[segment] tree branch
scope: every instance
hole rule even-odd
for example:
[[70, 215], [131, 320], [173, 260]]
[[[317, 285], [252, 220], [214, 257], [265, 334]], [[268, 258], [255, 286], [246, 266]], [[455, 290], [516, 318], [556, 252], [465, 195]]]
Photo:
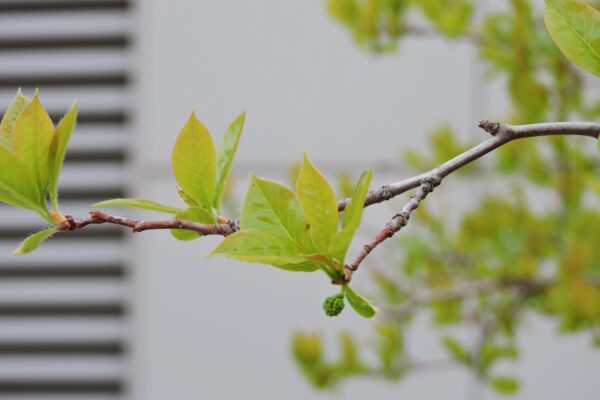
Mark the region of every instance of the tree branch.
[[[365, 201], [365, 207], [389, 200], [419, 186], [423, 180], [437, 176], [443, 179], [451, 173], [503, 145], [514, 140], [533, 137], [562, 135], [585, 136], [597, 139], [600, 133], [600, 123], [576, 122], [563, 122], [522, 125], [515, 125], [501, 124], [484, 120], [480, 122], [479, 127], [492, 135], [492, 137], [441, 165], [425, 173], [400, 181], [385, 185], [378, 189], [369, 192]], [[351, 199], [345, 198], [338, 203], [338, 210], [343, 211]]]
[[131, 228], [134, 233], [148, 230], [165, 229], [183, 229], [193, 231], [203, 235], [214, 235], [227, 236], [239, 230], [239, 224], [235, 220], [225, 224], [203, 224], [179, 219], [152, 221], [144, 221], [110, 215], [100, 211], [92, 211], [89, 218], [78, 220], [66, 215], [66, 221], [59, 225], [58, 229], [64, 231], [69, 231], [81, 229], [90, 224], [102, 224], [106, 223], [124, 226]]
[[[426, 173], [398, 182], [386, 185], [379, 189], [368, 193], [365, 202], [365, 207], [388, 200], [418, 186], [419, 188], [408, 203], [402, 208], [401, 212], [392, 218], [378, 235], [365, 245], [352, 263], [345, 266], [345, 280], [349, 281], [362, 262], [373, 249], [402, 229], [408, 222], [411, 212], [415, 210], [421, 201], [447, 176], [464, 166], [480, 158], [501, 146], [514, 140], [532, 137], [560, 135], [588, 136], [597, 139], [600, 133], [600, 124], [583, 122], [564, 122], [522, 125], [510, 125], [482, 120], [478, 126], [492, 135], [492, 137]], [[338, 210], [344, 210], [350, 199], [344, 199], [338, 203]]]

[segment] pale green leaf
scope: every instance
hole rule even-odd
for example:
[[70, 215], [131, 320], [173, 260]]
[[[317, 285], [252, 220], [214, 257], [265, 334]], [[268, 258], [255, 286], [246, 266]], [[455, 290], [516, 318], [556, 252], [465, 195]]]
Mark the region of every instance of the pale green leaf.
[[570, 61], [582, 68], [600, 77], [600, 12], [584, 2], [576, 0], [546, 0], [545, 22], [550, 35], [560, 49]]
[[245, 119], [245, 112], [243, 112], [231, 123], [218, 147], [216, 158], [217, 162], [216, 179], [216, 185], [213, 204], [214, 208], [220, 210], [220, 205], [231, 165], [236, 152], [243, 128]]
[[213, 141], [207, 129], [196, 117], [194, 113], [192, 114], [184, 127], [178, 137], [172, 155], [172, 164], [175, 177], [179, 185], [184, 191], [188, 195], [193, 199], [202, 207], [206, 209], [211, 209], [213, 202], [215, 185], [216, 169], [216, 157]]
[[360, 315], [366, 318], [370, 318], [374, 316], [378, 311], [377, 307], [372, 306], [370, 302], [359, 294], [352, 290], [348, 285], [343, 285], [343, 291], [349, 303], [356, 312]]
[[336, 233], [331, 242], [329, 252], [333, 258], [337, 259], [340, 263], [344, 264], [344, 259], [356, 231], [360, 224], [366, 196], [368, 192], [372, 174], [371, 170], [366, 170], [361, 176], [354, 190], [351, 201], [346, 207], [343, 213], [343, 218], [342, 229]]
[[242, 261], [268, 264], [280, 268], [293, 271], [313, 271], [319, 268], [304, 256], [301, 248], [287, 236], [270, 232], [248, 229], [245, 230], [241, 230], [227, 237], [212, 251], [211, 255], [221, 255]]
[[12, 150], [12, 135], [14, 124], [18, 116], [31, 100], [22, 95], [20, 88], [15, 97], [9, 106], [0, 123], [0, 144]]
[[[179, 212], [175, 216], [176, 219], [178, 219], [200, 223], [205, 224], [215, 224], [216, 222], [215, 218], [211, 213], [204, 209], [199, 207], [191, 207], [187, 209]], [[194, 231], [182, 229], [171, 229], [171, 233], [176, 239], [185, 241], [192, 240], [196, 239], [202, 236], [202, 235]]]
[[60, 231], [54, 228], [43, 230], [31, 235], [23, 241], [20, 245], [12, 254], [15, 256], [26, 254], [32, 252], [37, 249], [42, 242], [50, 237]]
[[121, 198], [117, 198], [96, 203], [90, 206], [94, 208], [117, 207], [126, 207], [142, 209], [153, 211], [161, 212], [169, 214], [176, 214], [182, 211], [182, 209], [177, 208], [166, 205], [161, 204], [153, 201], [143, 199]]
[[41, 197], [45, 199], [45, 195], [48, 182], [48, 169], [50, 148], [54, 135], [55, 129], [51, 120], [39, 99], [37, 92], [33, 99], [23, 110], [19, 115], [14, 124], [12, 141], [13, 145], [13, 151], [18, 160], [28, 169], [29, 169], [36, 179], [38, 187]]
[[311, 236], [314, 243], [318, 250], [323, 254], [329, 256], [329, 245], [333, 236], [337, 231], [338, 218], [337, 203], [333, 190], [326, 179], [313, 165], [305, 154], [303, 163], [297, 178], [296, 187], [296, 192], [305, 216], [309, 223]]
[[71, 108], [58, 124], [55, 133], [50, 150], [49, 167], [48, 190], [50, 198], [55, 210], [58, 211], [58, 180], [65, 156], [67, 147], [73, 130], [76, 123], [78, 109], [76, 101]]
[[42, 213], [42, 200], [38, 190], [37, 183], [32, 173], [24, 167], [20, 161], [4, 146], [0, 146], [0, 201], [15, 206], [33, 210]]
[[442, 344], [450, 354], [454, 360], [467, 365], [471, 364], [471, 358], [469, 353], [467, 349], [459, 342], [455, 339], [449, 336], [442, 337]]
[[284, 186], [277, 183], [252, 176], [250, 186], [246, 195], [240, 221], [241, 229], [255, 229], [284, 235], [296, 243], [307, 253], [311, 253], [315, 250], [310, 237], [308, 222], [304, 216], [299, 202], [294, 193]]

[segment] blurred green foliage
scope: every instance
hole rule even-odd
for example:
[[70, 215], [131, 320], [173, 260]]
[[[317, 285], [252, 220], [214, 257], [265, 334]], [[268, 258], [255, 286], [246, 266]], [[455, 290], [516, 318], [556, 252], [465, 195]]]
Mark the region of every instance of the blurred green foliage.
[[[361, 357], [374, 346], [358, 344], [346, 337], [339, 343], [344, 349], [336, 362], [322, 356], [320, 337], [309, 333], [296, 333], [293, 350], [300, 367], [311, 382], [321, 388], [332, 388], [345, 379], [359, 376], [401, 379], [413, 368], [421, 365], [418, 355], [408, 354], [404, 344], [405, 333], [416, 316], [426, 314], [439, 331], [440, 345], [447, 351], [448, 359], [467, 368], [501, 394], [515, 394], [519, 389], [519, 381], [514, 377], [497, 374], [497, 362], [516, 360], [519, 355], [517, 340], [525, 315], [537, 314], [556, 319], [562, 333], [588, 332], [592, 344], [600, 345], [600, 252], [599, 165], [594, 146], [584, 139], [555, 137], [536, 140], [517, 141], [502, 148], [487, 160], [462, 171], [462, 178], [482, 192], [481, 196], [472, 196], [467, 210], [460, 213], [450, 206], [435, 213], [425, 205], [419, 208], [413, 224], [396, 239], [399, 245], [387, 255], [395, 261], [384, 268], [371, 269], [376, 290], [372, 296], [384, 311], [375, 323], [376, 362], [366, 363]], [[377, 53], [393, 52], [405, 37], [426, 35], [451, 40], [465, 40], [475, 46], [490, 78], [503, 80], [512, 106], [505, 122], [520, 124], [562, 120], [597, 119], [600, 115], [600, 103], [584, 83], [588, 76], [568, 61], [551, 39], [544, 25], [540, 10], [526, 0], [511, 0], [501, 9], [477, 13], [475, 1], [399, 0], [327, 0], [328, 12], [348, 30], [359, 45]], [[458, 141], [451, 126], [442, 126], [430, 136], [430, 155], [406, 150], [403, 156], [408, 165], [421, 173], [465, 150], [469, 146]], [[457, 326], [467, 326], [478, 331], [477, 341], [462, 341], [452, 336]], [[318, 349], [318, 356], [309, 354], [309, 349]], [[347, 364], [347, 354], [352, 354], [352, 364]], [[427, 22], [413, 26], [414, 20]], [[588, 2], [597, 7], [600, 2]]]

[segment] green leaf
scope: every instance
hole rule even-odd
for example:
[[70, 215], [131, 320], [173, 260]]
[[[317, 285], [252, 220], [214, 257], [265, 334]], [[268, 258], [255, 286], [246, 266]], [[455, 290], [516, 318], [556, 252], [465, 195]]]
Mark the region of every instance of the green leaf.
[[48, 175], [49, 153], [55, 130], [52, 122], [46, 111], [40, 101], [37, 92], [33, 99], [23, 110], [19, 115], [14, 124], [13, 131], [13, 151], [18, 160], [33, 174], [36, 179], [41, 198], [45, 203], [45, 196], [48, 183]]
[[331, 242], [329, 249], [331, 256], [339, 261], [343, 264], [345, 256], [356, 231], [360, 224], [365, 200], [369, 187], [372, 175], [371, 170], [366, 170], [361, 176], [353, 193], [351, 202], [346, 207], [343, 216], [342, 229], [336, 233]]
[[[204, 209], [199, 207], [191, 207], [187, 209], [179, 212], [175, 216], [176, 219], [178, 219], [200, 223], [207, 224], [215, 224], [216, 222], [215, 218], [211, 213]], [[176, 239], [185, 241], [192, 240], [196, 239], [202, 236], [202, 235], [194, 231], [182, 229], [171, 229], [171, 233]]]
[[366, 318], [372, 318], [378, 311], [377, 307], [372, 306], [370, 302], [359, 294], [354, 291], [347, 285], [343, 285], [343, 290], [349, 303], [356, 312], [360, 315]]
[[216, 158], [217, 162], [216, 179], [216, 185], [213, 203], [213, 207], [219, 210], [224, 190], [232, 162], [236, 152], [243, 128], [245, 119], [245, 112], [243, 112], [231, 123], [218, 147]]
[[179, 185], [184, 191], [188, 195], [198, 203], [198, 205], [206, 209], [212, 208], [214, 194], [216, 170], [215, 148], [211, 137], [207, 129], [196, 117], [194, 113], [192, 114], [184, 127], [178, 137], [172, 155], [172, 164], [175, 177]]
[[58, 180], [65, 156], [68, 143], [76, 123], [78, 109], [76, 101], [71, 108], [58, 124], [56, 130], [50, 149], [48, 190], [53, 207], [57, 211], [59, 210], [58, 203]]
[[449, 336], [442, 337], [442, 344], [454, 359], [459, 362], [468, 365], [471, 363], [471, 359], [468, 350], [459, 342], [455, 339]]
[[121, 198], [117, 198], [96, 203], [91, 206], [93, 208], [118, 207], [126, 207], [142, 209], [153, 211], [161, 212], [169, 214], [176, 214], [182, 211], [182, 209], [177, 208], [165, 205], [148, 200], [142, 199]]
[[37, 183], [33, 175], [6, 147], [0, 145], [0, 201], [15, 206], [37, 211], [43, 215], [48, 213], [40, 205], [42, 201], [37, 187]]
[[305, 154], [303, 163], [297, 178], [296, 187], [296, 192], [305, 216], [310, 226], [310, 231], [312, 239], [318, 250], [323, 254], [330, 257], [329, 250], [329, 246], [333, 237], [337, 231], [338, 217], [337, 204], [335, 196], [332, 188], [326, 179], [313, 165]]
[[545, 23], [552, 38], [560, 49], [570, 61], [582, 68], [600, 77], [600, 12], [584, 2], [576, 0], [546, 0]]
[[24, 108], [29, 104], [30, 100], [21, 94], [21, 90], [19, 89], [14, 99], [9, 106], [0, 123], [0, 144], [11, 150], [12, 148], [12, 134], [15, 121]]
[[257, 178], [253, 174], [245, 199], [240, 221], [241, 229], [254, 229], [284, 235], [293, 241], [307, 253], [312, 253], [316, 251], [310, 237], [308, 223], [303, 213], [299, 202], [293, 192], [284, 186], [274, 182]]
[[50, 237], [60, 231], [54, 228], [43, 230], [31, 235], [23, 241], [20, 245], [11, 255], [15, 256], [26, 254], [32, 252], [37, 249], [42, 242]]
[[519, 391], [520, 387], [519, 382], [515, 378], [511, 377], [494, 377], [490, 379], [490, 384], [494, 390], [501, 394], [510, 395], [514, 395]]
[[212, 251], [210, 255], [221, 255], [231, 258], [247, 262], [253, 262], [267, 264], [280, 268], [293, 271], [315, 271], [319, 267], [303, 256], [302, 249], [293, 241], [288, 236], [259, 230], [245, 229], [247, 230], [241, 230], [227, 237]]

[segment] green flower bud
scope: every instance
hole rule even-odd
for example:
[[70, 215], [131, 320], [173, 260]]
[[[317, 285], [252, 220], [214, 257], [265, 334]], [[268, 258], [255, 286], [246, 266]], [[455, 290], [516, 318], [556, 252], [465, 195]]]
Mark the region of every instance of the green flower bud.
[[344, 295], [341, 293], [334, 295], [326, 298], [323, 304], [323, 309], [326, 315], [331, 317], [339, 315], [343, 311], [345, 303], [344, 302]]

